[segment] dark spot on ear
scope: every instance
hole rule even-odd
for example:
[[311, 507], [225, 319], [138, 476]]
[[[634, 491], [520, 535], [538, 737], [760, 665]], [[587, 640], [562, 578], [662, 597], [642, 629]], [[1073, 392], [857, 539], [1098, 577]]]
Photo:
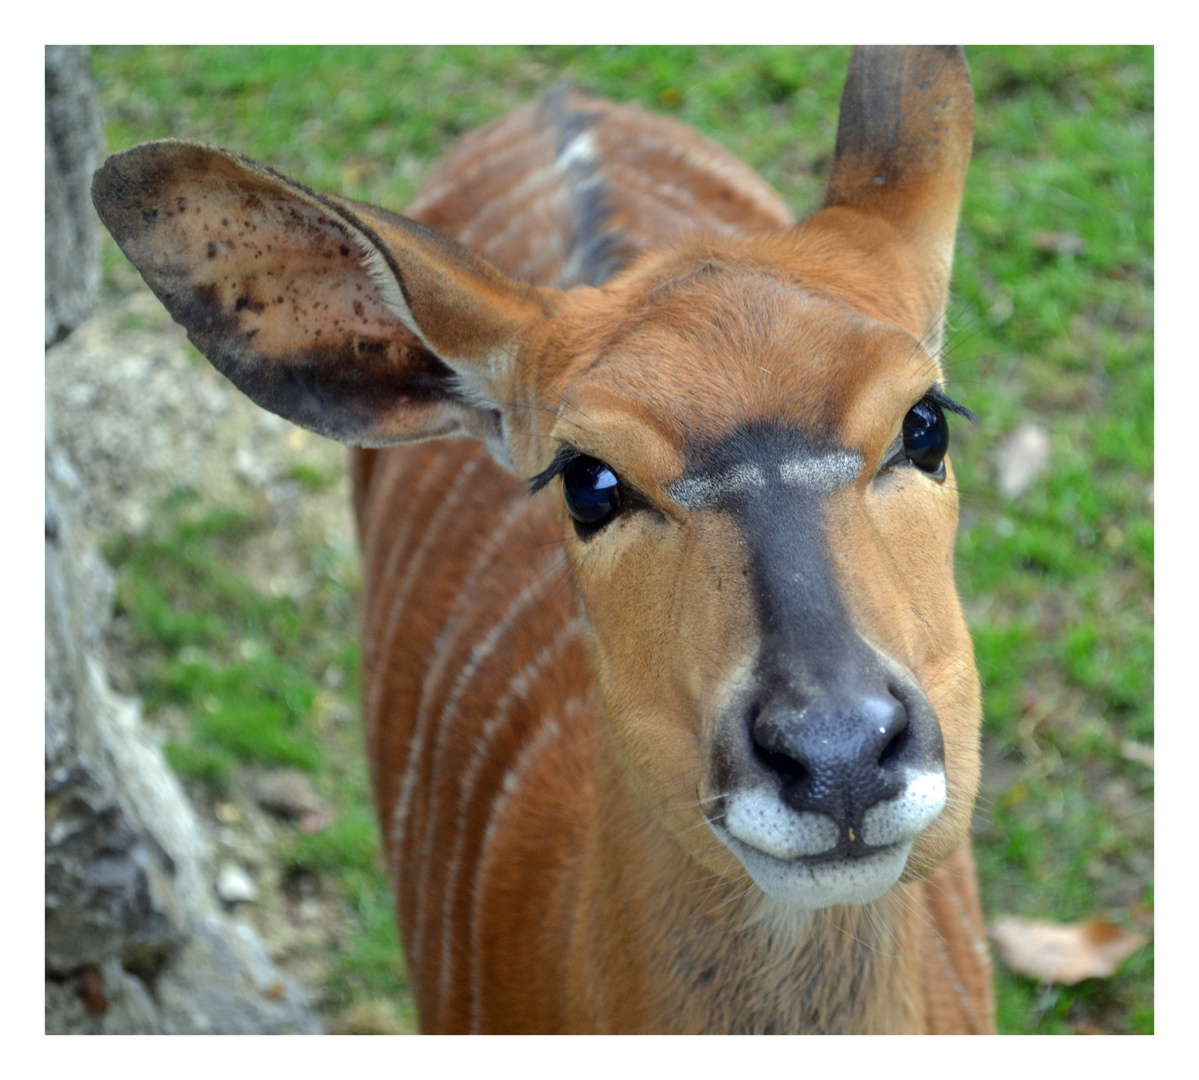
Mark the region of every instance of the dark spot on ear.
[[210, 241], [207, 245], [206, 250], [208, 259], [215, 259], [217, 252], [217, 247], [215, 243]]
[[340, 246], [339, 250], [342, 257], [347, 258], [350, 256], [350, 248], [344, 244]]
[[382, 341], [360, 338], [355, 341], [355, 347], [358, 353], [382, 354], [387, 352], [387, 344]]
[[240, 312], [247, 309], [256, 314], [260, 314], [265, 310], [266, 305], [260, 301], [255, 300], [248, 294], [237, 297], [234, 307], [235, 312]]
[[177, 303], [175, 292], [162, 294], [161, 298], [177, 321], [183, 322], [183, 316], [190, 316], [198, 321], [202, 326], [226, 317], [221, 304], [218, 287], [212, 283], [197, 284], [190, 289], [191, 303]]

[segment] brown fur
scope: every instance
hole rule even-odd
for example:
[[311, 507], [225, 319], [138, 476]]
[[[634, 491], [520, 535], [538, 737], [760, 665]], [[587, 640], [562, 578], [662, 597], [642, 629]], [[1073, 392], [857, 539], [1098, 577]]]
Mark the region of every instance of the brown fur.
[[[364, 565], [364, 714], [374, 790], [422, 1025], [428, 1031], [922, 1032], [991, 1030], [992, 1000], [967, 831], [978, 780], [979, 683], [952, 576], [956, 492], [909, 469], [880, 471], [904, 414], [940, 376], [936, 350], [974, 113], [961, 53], [883, 48], [854, 53], [825, 208], [795, 228], [779, 200], [744, 166], [682, 126], [564, 88], [461, 140], [409, 211], [414, 220], [314, 192], [225, 152], [166, 143], [116, 157], [96, 176], [96, 205], [119, 241], [208, 354], [262, 404], [349, 442], [372, 444], [466, 433], [486, 442], [456, 439], [356, 453], [353, 470]], [[858, 454], [861, 473], [821, 504], [821, 542], [855, 632], [909, 673], [933, 708], [943, 741], [949, 803], [916, 841], [901, 880], [873, 903], [805, 911], [767, 898], [707, 824], [725, 797], [727, 747], [737, 745], [735, 698], [764, 641], [745, 534], [731, 515], [687, 508], [669, 495], [699, 451], [759, 422]], [[562, 443], [609, 464], [646, 508], [621, 515], [591, 539], [577, 537], [556, 485], [529, 501], [521, 481], [542, 472]]]

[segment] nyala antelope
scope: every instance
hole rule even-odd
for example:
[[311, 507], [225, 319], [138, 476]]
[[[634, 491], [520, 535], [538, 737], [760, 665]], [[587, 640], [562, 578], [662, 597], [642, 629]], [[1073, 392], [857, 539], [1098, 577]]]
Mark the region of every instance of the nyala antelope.
[[946, 393], [938, 358], [958, 213], [973, 139], [973, 90], [960, 48], [860, 48], [851, 57], [824, 205], [800, 224], [750, 168], [681, 124], [563, 87], [461, 139], [404, 215], [313, 190], [229, 151], [177, 140], [146, 144], [110, 158], [95, 176], [92, 195], [104, 224], [199, 350], [257, 404], [349, 446], [364, 567], [364, 715], [373, 786], [421, 1023], [430, 1032], [982, 1032], [992, 1029], [989, 971], [968, 836], [979, 773], [980, 686], [952, 572], [957, 509], [946, 413], [967, 413]]

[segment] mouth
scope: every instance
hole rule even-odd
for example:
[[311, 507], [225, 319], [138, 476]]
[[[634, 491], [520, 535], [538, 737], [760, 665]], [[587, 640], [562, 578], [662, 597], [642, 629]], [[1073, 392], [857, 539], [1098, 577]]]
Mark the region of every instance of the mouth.
[[947, 800], [944, 772], [911, 774], [904, 789], [896, 798], [878, 803], [863, 814], [860, 831], [849, 828], [844, 835], [832, 818], [824, 814], [794, 811], [783, 803], [776, 792], [759, 787], [724, 796], [717, 818], [709, 818], [709, 824], [718, 839], [734, 854], [756, 884], [771, 898], [795, 908], [814, 909], [835, 905], [864, 905], [882, 897], [901, 877], [916, 838], [938, 817]]
[[841, 856], [812, 858], [780, 859], [741, 842], [719, 826], [712, 825], [715, 834], [735, 855], [761, 890], [773, 899], [796, 908], [815, 909], [836, 905], [863, 905], [879, 899], [899, 880], [912, 846], [911, 842], [873, 849], [869, 853], [855, 857]]

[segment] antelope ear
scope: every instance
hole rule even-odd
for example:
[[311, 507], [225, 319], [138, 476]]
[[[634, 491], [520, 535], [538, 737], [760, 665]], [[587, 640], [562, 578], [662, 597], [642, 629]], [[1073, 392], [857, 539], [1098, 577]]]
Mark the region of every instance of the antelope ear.
[[195, 346], [257, 404], [337, 441], [370, 447], [463, 432], [487, 439], [502, 460], [500, 408], [521, 342], [546, 314], [540, 291], [509, 278], [460, 245], [415, 222], [374, 207], [317, 193], [253, 162], [217, 148], [175, 141], [145, 144], [110, 158], [94, 176], [91, 196], [102, 221]]
[[852, 54], [842, 98], [835, 152], [822, 215], [844, 208], [890, 224], [909, 249], [905, 257], [919, 286], [921, 310], [916, 317], [926, 328], [941, 316], [947, 298], [956, 228], [971, 150], [974, 126], [973, 90], [961, 47], [857, 47]]

